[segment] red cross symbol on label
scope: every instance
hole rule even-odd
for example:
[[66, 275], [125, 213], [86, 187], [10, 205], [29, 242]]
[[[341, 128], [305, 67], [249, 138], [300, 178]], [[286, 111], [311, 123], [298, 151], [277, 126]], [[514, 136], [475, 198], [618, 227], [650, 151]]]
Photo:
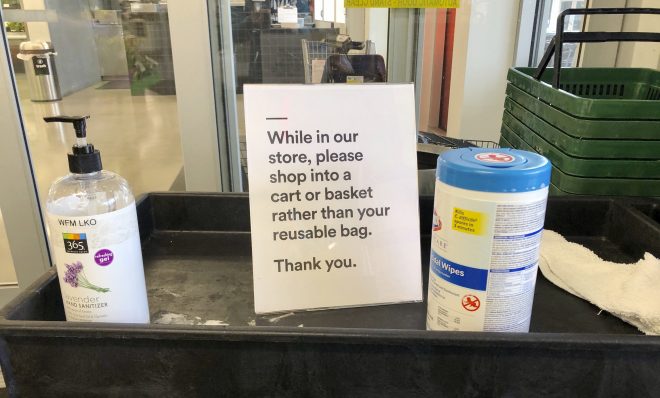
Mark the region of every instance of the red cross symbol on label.
[[468, 311], [473, 312], [479, 309], [480, 305], [480, 301], [479, 298], [473, 295], [468, 294], [468, 295], [463, 296], [462, 301], [462, 307]]
[[513, 162], [515, 158], [509, 154], [501, 153], [480, 153], [475, 156], [476, 159], [483, 162], [502, 163], [508, 163]]

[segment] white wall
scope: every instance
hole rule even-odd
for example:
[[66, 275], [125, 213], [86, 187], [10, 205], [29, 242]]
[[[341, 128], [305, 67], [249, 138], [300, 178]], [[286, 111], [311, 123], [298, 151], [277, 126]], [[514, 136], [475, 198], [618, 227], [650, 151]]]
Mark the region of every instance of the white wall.
[[346, 33], [350, 36], [353, 41], [365, 41], [365, 8], [347, 8], [346, 11]]
[[[583, 45], [582, 56], [580, 65], [584, 67], [613, 67], [628, 68], [632, 67], [653, 68], [660, 68], [660, 43], [626, 42], [612, 42], [610, 43], [591, 43]], [[637, 32], [651, 32], [660, 33], [660, 17], [653, 15], [610, 15], [606, 16], [594, 16], [589, 18], [586, 25], [586, 31]], [[657, 8], [660, 3], [656, 0], [592, 0], [591, 7], [626, 7]]]
[[[660, 43], [648, 42], [628, 42], [619, 44], [619, 49], [616, 66], [624, 68], [638, 67], [641, 68], [660, 68]], [[623, 26], [622, 31], [633, 32], [649, 32], [660, 33], [660, 16], [654, 15], [625, 15], [623, 21]], [[657, 8], [660, 4], [659, 0], [627, 0], [627, 8], [637, 7], [646, 8]]]
[[55, 61], [62, 95], [70, 94], [101, 81], [101, 72], [92, 24], [91, 13], [88, 0], [45, 0], [47, 10], [54, 10], [57, 14], [57, 21], [49, 23], [50, 37], [57, 54]]
[[[350, 36], [353, 41], [363, 41], [370, 40], [374, 42], [376, 47], [376, 53], [382, 55], [387, 63], [388, 37], [389, 10], [385, 8], [348, 8], [346, 16], [346, 24], [336, 24], [336, 26], [341, 26], [345, 28], [345, 32]], [[317, 26], [322, 27], [324, 23], [317, 21]], [[327, 27], [331, 27], [328, 22]]]
[[[619, 46], [619, 42], [611, 42], [609, 43], [588, 43], [582, 44], [581, 58], [579, 65], [585, 67], [615, 67]], [[589, 32], [604, 31], [609, 31], [616, 32], [621, 31], [623, 20], [623, 15], [598, 15], [600, 16], [588, 17], [585, 26], [585, 30]], [[592, 0], [591, 4], [591, 8], [625, 8], [627, 0]]]
[[508, 0], [464, 0], [457, 11], [449, 109], [448, 136], [466, 139], [477, 139], [495, 141], [499, 140], [506, 86], [506, 75], [513, 62], [519, 14], [519, 2]]
[[[28, 22], [26, 23], [30, 41], [51, 41], [50, 34], [47, 22]], [[24, 10], [45, 10], [44, 0], [23, 0], [22, 5]]]
[[387, 65], [388, 44], [389, 8], [373, 8], [365, 10], [365, 39], [373, 41], [375, 43], [376, 53], [382, 55]]
[[[67, 95], [99, 82], [101, 74], [96, 45], [94, 38], [90, 8], [87, 0], [23, 0], [23, 6], [25, 11], [47, 10], [47, 22], [26, 22], [30, 41], [48, 41], [52, 43], [58, 55], [54, 59], [62, 95]], [[25, 18], [38, 18], [32, 15]]]

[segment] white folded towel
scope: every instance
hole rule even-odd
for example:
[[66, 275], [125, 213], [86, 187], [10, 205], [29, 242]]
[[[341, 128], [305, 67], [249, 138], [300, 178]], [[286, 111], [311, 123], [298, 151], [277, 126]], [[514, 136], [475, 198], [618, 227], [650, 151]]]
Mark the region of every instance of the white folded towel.
[[649, 253], [644, 254], [644, 258], [633, 264], [623, 264], [604, 261], [584, 246], [566, 241], [560, 234], [549, 230], [544, 230], [542, 239], [539, 266], [544, 276], [553, 283], [576, 296], [580, 297], [608, 312], [637, 327], [641, 331], [649, 335], [660, 335], [660, 261]]

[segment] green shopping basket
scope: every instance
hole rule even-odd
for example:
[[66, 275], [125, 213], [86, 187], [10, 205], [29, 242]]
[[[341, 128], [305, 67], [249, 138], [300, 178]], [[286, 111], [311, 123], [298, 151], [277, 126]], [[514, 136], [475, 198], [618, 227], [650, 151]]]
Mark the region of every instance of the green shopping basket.
[[513, 134], [532, 147], [534, 151], [546, 157], [558, 168], [567, 174], [576, 176], [589, 177], [650, 179], [660, 178], [660, 160], [604, 159], [590, 159], [571, 157], [536, 133], [510, 113], [505, 111], [503, 120], [502, 135], [511, 143], [514, 139]]
[[[571, 156], [587, 158], [636, 159], [660, 159], [660, 140], [635, 140], [587, 139], [570, 135], [564, 130], [543, 118], [526, 107], [534, 100], [522, 98], [528, 94], [516, 94], [513, 86], [507, 90], [513, 94], [506, 98], [504, 106], [506, 110], [524, 123], [535, 132]], [[536, 102], [544, 108], [549, 106], [541, 104]], [[660, 135], [660, 130], [656, 133]]]
[[[636, 179], [614, 178], [597, 178], [581, 177], [569, 175], [560, 170], [551, 159], [552, 166], [551, 183], [557, 189], [567, 194], [636, 196], [649, 197], [660, 196], [660, 180], [656, 179]], [[534, 148], [515, 135], [503, 125], [501, 130], [505, 131], [500, 140], [500, 146], [520, 149], [535, 152]]]
[[[579, 195], [577, 194], [572, 194], [564, 192], [559, 189], [551, 182], [549, 186], [549, 195], [556, 196]], [[502, 134], [500, 138], [499, 143], [500, 147], [505, 148], [516, 148], [516, 146], [511, 144], [507, 139], [506, 139], [504, 134]]]
[[[544, 102], [574, 117], [589, 119], [637, 120], [660, 121], [660, 72], [649, 69], [632, 68], [628, 69], [616, 68], [561, 68], [562, 49], [563, 43], [568, 42], [648, 41], [660, 42], [660, 33], [610, 32], [563, 32], [564, 20], [567, 15], [651, 14], [660, 15], [660, 9], [640, 8], [596, 8], [592, 9], [569, 9], [562, 12], [557, 20], [557, 33], [548, 47], [536, 71], [530, 68], [512, 68], [507, 77], [512, 84]], [[554, 68], [547, 69], [549, 62], [554, 54]], [[654, 136], [645, 138], [660, 139], [660, 132]]]
[[531, 112], [570, 136], [580, 139], [652, 140], [660, 140], [660, 121], [642, 120], [583, 119], [571, 115], [548, 104], [512, 83], [508, 83], [506, 94]]

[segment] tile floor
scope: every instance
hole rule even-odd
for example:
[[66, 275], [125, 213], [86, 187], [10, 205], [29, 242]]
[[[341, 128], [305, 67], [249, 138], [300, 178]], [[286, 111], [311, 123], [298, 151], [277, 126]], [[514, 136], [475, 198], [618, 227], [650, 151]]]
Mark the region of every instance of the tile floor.
[[24, 75], [17, 75], [17, 81], [27, 136], [40, 198], [44, 199], [51, 184], [57, 177], [68, 173], [66, 153], [70, 151], [74, 138], [72, 127], [58, 124], [47, 124], [41, 119], [45, 116], [57, 114], [72, 115], [91, 115], [88, 125], [89, 141], [101, 151], [104, 168], [115, 172], [127, 179], [136, 196], [146, 192], [168, 190], [182, 168], [181, 144], [179, 130], [176, 96], [159, 95], [131, 96], [129, 89], [98, 89], [104, 82], [67, 96], [60, 101], [35, 103], [30, 101]]
[[[151, 191], [168, 191], [182, 169], [182, 159], [176, 96], [149, 95], [145, 96], [131, 96], [129, 89], [98, 89], [104, 82], [72, 94], [56, 102], [37, 103], [30, 101], [27, 83], [23, 74], [18, 74], [16, 78], [31, 158], [40, 199], [43, 203], [52, 182], [58, 177], [66, 174], [68, 170], [66, 153], [70, 151], [74, 138], [72, 127], [58, 124], [47, 124], [41, 119], [45, 116], [58, 114], [69, 115], [91, 115], [88, 125], [89, 140], [101, 151], [104, 168], [115, 172], [127, 179], [136, 196]], [[0, 284], [17, 282], [6, 239], [6, 232], [0, 215]]]

